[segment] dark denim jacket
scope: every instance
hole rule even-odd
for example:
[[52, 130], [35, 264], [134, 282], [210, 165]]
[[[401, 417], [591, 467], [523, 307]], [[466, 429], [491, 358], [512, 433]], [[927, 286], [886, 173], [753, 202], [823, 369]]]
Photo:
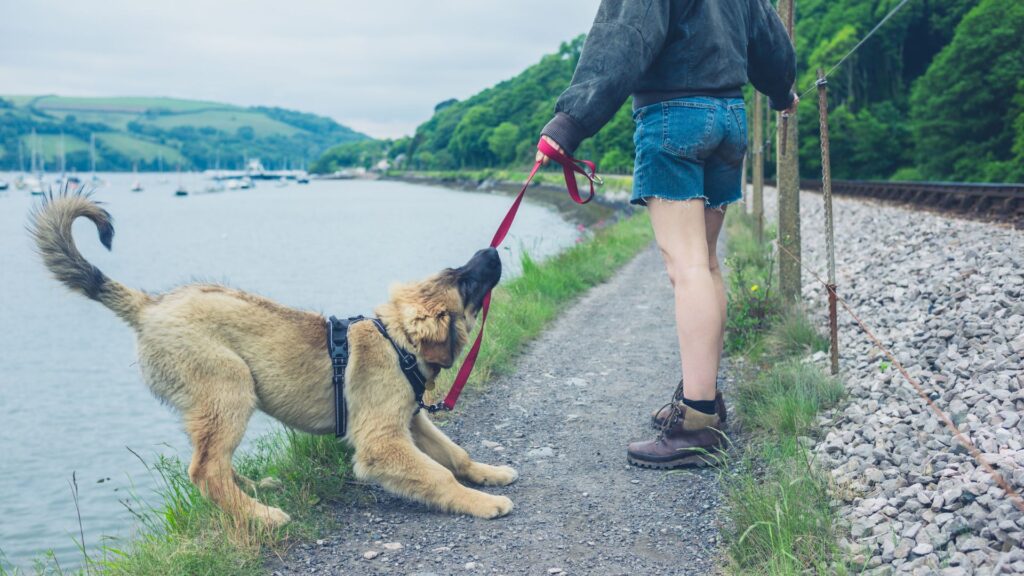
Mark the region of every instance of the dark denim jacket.
[[760, 91], [768, 95], [772, 109], [783, 110], [791, 104], [796, 71], [795, 52], [783, 24], [768, 0], [603, 0], [588, 36], [570, 86], [558, 99], [555, 118], [541, 130], [571, 154], [582, 140], [593, 135], [608, 122], [629, 95], [633, 94], [636, 107], [685, 96], [738, 97], [748, 80]]

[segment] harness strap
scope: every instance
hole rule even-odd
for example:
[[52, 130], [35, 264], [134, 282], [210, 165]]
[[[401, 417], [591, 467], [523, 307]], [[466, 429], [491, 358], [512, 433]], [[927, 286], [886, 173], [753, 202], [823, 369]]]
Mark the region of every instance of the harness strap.
[[335, 415], [335, 433], [337, 437], [344, 437], [347, 430], [347, 405], [344, 393], [344, 384], [345, 372], [349, 358], [348, 330], [353, 324], [365, 320], [363, 316], [355, 316], [341, 321], [332, 315], [328, 322], [328, 348], [332, 363], [333, 375], [332, 380], [334, 393]]
[[[596, 166], [592, 161], [578, 160], [559, 151], [542, 138], [537, 146], [542, 153], [562, 166], [568, 193], [574, 202], [581, 205], [588, 203], [595, 197], [595, 184], [603, 183], [596, 173]], [[425, 407], [429, 412], [448, 411], [452, 410], [468, 380], [478, 356], [482, 341], [492, 294], [488, 292], [483, 301], [481, 322], [477, 337], [461, 367], [449, 392], [443, 402]], [[538, 161], [534, 165], [522, 188], [498, 228], [489, 246], [496, 248], [502, 243], [511, 227], [523, 198], [533, 179], [541, 167], [543, 162]], [[580, 196], [575, 174], [582, 174], [589, 182], [589, 194], [585, 199]]]
[[401, 370], [413, 389], [417, 405], [417, 413], [424, 405], [423, 399], [426, 389], [426, 380], [419, 369], [417, 357], [410, 353], [400, 346], [391, 338], [383, 324], [378, 318], [371, 319], [383, 337], [388, 340], [396, 352], [399, 358], [399, 363]]
[[385, 339], [392, 345], [398, 356], [401, 371], [412, 387], [417, 404], [417, 411], [425, 406], [423, 399], [426, 389], [426, 379], [419, 369], [417, 357], [400, 346], [391, 338], [380, 319], [355, 316], [341, 321], [332, 315], [328, 322], [328, 347], [332, 363], [335, 412], [335, 433], [337, 437], [344, 437], [347, 431], [347, 404], [344, 392], [345, 373], [350, 355], [349, 349], [348, 332], [352, 325], [370, 319]]

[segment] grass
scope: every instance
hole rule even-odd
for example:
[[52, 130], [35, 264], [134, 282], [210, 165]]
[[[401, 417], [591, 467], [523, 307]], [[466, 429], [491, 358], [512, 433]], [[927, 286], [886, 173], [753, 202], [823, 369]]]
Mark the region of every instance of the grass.
[[56, 96], [4, 96], [4, 98], [14, 101], [19, 106], [33, 104], [41, 109], [54, 108], [65, 110], [100, 111], [115, 110], [130, 111], [141, 113], [149, 109], [159, 108], [176, 112], [186, 112], [212, 108], [229, 109], [227, 108], [243, 109], [234, 105], [205, 101], [158, 97], [78, 97]]
[[276, 135], [287, 137], [303, 132], [298, 128], [274, 119], [261, 112], [232, 109], [218, 109], [216, 110], [203, 110], [165, 115], [139, 120], [143, 124], [151, 124], [166, 130], [186, 126], [200, 128], [207, 127], [233, 134], [240, 128], [251, 128], [257, 137]]
[[176, 148], [138, 138], [127, 134], [114, 132], [96, 133], [96, 140], [111, 149], [119, 151], [131, 159], [153, 162], [162, 154], [165, 165], [170, 166], [177, 164], [186, 164], [187, 161]]
[[723, 476], [729, 526], [725, 529], [728, 546], [728, 571], [734, 574], [781, 575], [846, 573], [847, 569], [836, 544], [839, 527], [833, 506], [828, 474], [816, 466], [805, 444], [816, 434], [816, 414], [839, 403], [845, 394], [841, 383], [805, 358], [828, 347], [827, 342], [799, 307], [784, 305], [772, 291], [775, 267], [770, 245], [756, 242], [750, 217], [737, 210], [727, 217], [730, 315], [726, 343], [727, 350], [742, 358], [735, 398], [737, 414], [748, 439], [733, 471]]
[[[48, 170], [57, 170], [60, 154], [61, 136], [56, 134], [37, 134], [35, 144], [40, 155], [45, 161]], [[89, 143], [71, 135], [65, 135], [63, 141], [65, 156], [77, 152], [87, 152]], [[25, 146], [26, 166], [28, 162], [28, 152], [33, 145], [33, 137], [29, 135], [22, 135], [21, 139]]]
[[[279, 530], [267, 530], [256, 524], [234, 520], [203, 497], [188, 479], [184, 464], [176, 459], [160, 458], [150, 469], [159, 479], [159, 505], [149, 508], [136, 497], [131, 509], [138, 519], [139, 532], [131, 541], [107, 544], [94, 554], [83, 551], [83, 568], [67, 572], [52, 560], [41, 560], [34, 571], [39, 574], [193, 575], [264, 575], [264, 555], [280, 551], [297, 540], [311, 540], [335, 527], [327, 505], [352, 497], [347, 482], [350, 469], [350, 447], [331, 436], [315, 436], [283, 430], [258, 440], [253, 450], [235, 457], [236, 470], [254, 480], [270, 476], [282, 481], [280, 490], [260, 491], [257, 498], [290, 514], [294, 521]], [[516, 356], [558, 313], [589, 288], [604, 281], [654, 239], [646, 214], [634, 215], [596, 231], [591, 238], [542, 263], [523, 256], [523, 274], [495, 289], [487, 332], [471, 383], [479, 387], [496, 375], [510, 371]], [[448, 380], [439, 383], [439, 391], [449, 387], [455, 371], [448, 371]], [[0, 556], [0, 576], [19, 573], [5, 572]]]

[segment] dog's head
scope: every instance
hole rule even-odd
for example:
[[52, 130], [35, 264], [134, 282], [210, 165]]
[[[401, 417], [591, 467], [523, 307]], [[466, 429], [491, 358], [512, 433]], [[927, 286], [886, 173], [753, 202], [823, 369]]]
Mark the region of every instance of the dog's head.
[[415, 354], [425, 362], [440, 368], [450, 368], [468, 340], [486, 295], [499, 281], [501, 274], [501, 261], [495, 248], [488, 248], [477, 252], [463, 267], [450, 268], [420, 282], [398, 286], [392, 289], [390, 303], [397, 314], [403, 332], [409, 340]]

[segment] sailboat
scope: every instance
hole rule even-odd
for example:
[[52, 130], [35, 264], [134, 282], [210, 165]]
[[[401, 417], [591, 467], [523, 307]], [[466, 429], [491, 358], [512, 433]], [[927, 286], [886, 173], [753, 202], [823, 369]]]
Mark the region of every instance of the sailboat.
[[137, 179], [138, 175], [137, 170], [137, 163], [133, 163], [133, 173], [136, 178], [133, 183], [130, 189], [133, 192], [142, 192], [143, 188], [140, 181]]
[[25, 179], [25, 183], [33, 196], [40, 196], [44, 195], [43, 187], [44, 177], [43, 173], [45, 162], [38, 150], [38, 136], [34, 128], [31, 133], [31, 173], [38, 176], [30, 176]]
[[177, 171], [178, 179], [178, 184], [175, 192], [175, 196], [181, 197], [188, 196], [188, 191], [182, 183], [181, 179], [180, 164]]
[[90, 133], [90, 170], [91, 174], [90, 181], [93, 186], [99, 186], [103, 184], [103, 181], [96, 175], [96, 170], [95, 133]]

